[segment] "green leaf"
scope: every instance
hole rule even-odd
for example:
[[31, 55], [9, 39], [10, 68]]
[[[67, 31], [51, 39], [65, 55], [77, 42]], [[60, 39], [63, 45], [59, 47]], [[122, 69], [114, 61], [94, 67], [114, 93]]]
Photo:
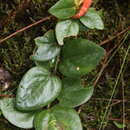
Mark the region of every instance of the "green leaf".
[[79, 25], [76, 21], [72, 20], [64, 20], [66, 21], [61, 21], [57, 23], [56, 28], [56, 37], [59, 44], [59, 45], [63, 45], [64, 43], [63, 44], [63, 40], [65, 37], [76, 36], [77, 36], [79, 32]]
[[74, 79], [66, 78], [65, 80], [64, 78], [62, 85], [63, 83], [63, 87], [61, 92], [58, 98], [60, 102], [60, 105], [65, 107], [69, 107], [71, 108], [76, 107], [83, 104], [88, 101], [91, 97], [93, 93], [94, 88], [93, 86], [89, 86], [83, 87], [81, 84], [81, 83], [80, 79]]
[[40, 66], [45, 68], [49, 70], [50, 69], [54, 68], [56, 63], [56, 58], [54, 58], [48, 61], [44, 62], [35, 61], [36, 66]]
[[55, 35], [53, 30], [50, 30], [47, 32], [42, 36], [35, 38], [35, 42], [37, 46], [43, 44], [47, 43], [45, 44], [55, 43], [56, 41]]
[[82, 130], [81, 122], [79, 117], [77, 113], [76, 114], [75, 110], [66, 108], [62, 108], [62, 107], [57, 106], [51, 109], [52, 110], [44, 111], [42, 112], [37, 114], [34, 120], [34, 125], [36, 130]]
[[33, 126], [33, 120], [35, 115], [34, 111], [33, 113], [30, 112], [26, 113], [18, 111], [14, 106], [14, 99], [12, 98], [6, 98], [1, 100], [0, 101], [0, 106], [2, 113], [7, 120], [12, 124], [18, 127], [26, 129], [28, 128], [32, 128]]
[[76, 13], [76, 9], [75, 5], [74, 0], [59, 0], [54, 6], [49, 9], [49, 13], [50, 13], [60, 19], [66, 19], [71, 17]]
[[91, 29], [97, 29], [101, 30], [104, 29], [104, 25], [102, 20], [100, 16], [97, 11], [93, 8], [90, 8], [88, 12], [82, 17], [80, 19], [81, 22], [87, 27]]
[[17, 91], [16, 100], [16, 106], [19, 110], [23, 110], [27, 111], [36, 110], [42, 108], [42, 107], [47, 105], [51, 102], [59, 95], [61, 88], [61, 82], [59, 78], [55, 76], [51, 75], [51, 73], [46, 69], [42, 67], [38, 66], [30, 69], [25, 75], [21, 81]]
[[38, 48], [33, 55], [32, 57], [31, 55], [31, 59], [37, 61], [44, 62], [42, 61], [47, 61], [52, 59], [58, 55], [60, 51], [60, 47], [57, 45], [56, 40], [54, 34], [55, 33], [51, 30], [49, 31], [48, 32], [44, 34], [44, 36], [36, 38], [35, 41], [36, 44]]
[[112, 122], [114, 123], [116, 127], [121, 129], [126, 127], [126, 125], [125, 124], [117, 123], [116, 121]]
[[78, 39], [70, 40], [67, 41], [63, 48], [62, 53], [62, 60], [59, 66], [59, 69], [62, 74], [68, 77], [77, 77], [82, 76], [92, 71], [99, 63], [105, 52], [103, 48], [88, 40], [79, 38]]

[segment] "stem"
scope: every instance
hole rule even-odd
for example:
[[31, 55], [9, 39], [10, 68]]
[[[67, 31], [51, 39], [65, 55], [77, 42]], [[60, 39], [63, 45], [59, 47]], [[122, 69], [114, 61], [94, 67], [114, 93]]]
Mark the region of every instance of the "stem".
[[127, 27], [127, 28], [113, 36], [106, 40], [102, 41], [99, 45], [101, 46], [108, 43], [117, 37], [118, 37], [126, 32], [130, 30], [130, 26]]
[[48, 20], [52, 18], [52, 16], [48, 16], [48, 17], [43, 18], [39, 20], [34, 23], [27, 26], [19, 30], [18, 30], [15, 32], [4, 38], [0, 40], [0, 44], [9, 39], [17, 35], [17, 34], [22, 32], [32, 27], [42, 23], [43, 22]]
[[58, 64], [60, 60], [59, 61], [60, 55], [58, 55], [56, 59], [56, 65], [55, 63], [54, 73], [56, 73], [57, 72]]
[[0, 97], [14, 97], [14, 95], [10, 95], [4, 94], [0, 94]]

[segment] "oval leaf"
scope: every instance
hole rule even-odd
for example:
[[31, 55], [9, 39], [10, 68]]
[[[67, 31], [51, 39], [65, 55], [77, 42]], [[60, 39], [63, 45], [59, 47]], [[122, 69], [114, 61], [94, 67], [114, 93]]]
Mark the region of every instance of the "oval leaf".
[[66, 37], [73, 36], [77, 36], [79, 32], [79, 24], [73, 20], [64, 20], [66, 21], [61, 21], [57, 23], [56, 28], [56, 37], [59, 44], [59, 45], [63, 45], [63, 39]]
[[38, 48], [33, 55], [32, 57], [31, 55], [31, 59], [35, 60], [36, 61], [41, 61], [39, 62], [47, 61], [52, 59], [58, 55], [60, 51], [60, 47], [57, 45], [56, 40], [54, 36], [54, 32], [51, 30], [46, 33], [45, 34], [43, 37], [39, 37], [35, 39], [35, 42]]
[[62, 52], [63, 57], [62, 60], [61, 64], [59, 65], [59, 69], [62, 74], [69, 77], [73, 77], [82, 76], [92, 71], [99, 63], [104, 54], [104, 49], [92, 42], [91, 41], [79, 38], [79, 39], [72, 40], [68, 40], [64, 46]]
[[34, 120], [34, 125], [36, 129], [37, 130], [48, 130], [46, 129], [51, 130], [82, 130], [81, 122], [79, 117], [77, 113], [72, 109], [65, 108], [59, 107], [57, 106], [50, 110], [41, 112], [42, 113], [37, 114]]
[[50, 13], [60, 19], [66, 19], [71, 17], [76, 13], [76, 9], [74, 0], [61, 0], [57, 2], [54, 6], [49, 9], [49, 13]]
[[100, 16], [97, 11], [93, 8], [88, 9], [90, 10], [84, 15], [86, 16], [81, 17], [80, 20], [85, 26], [91, 29], [97, 29], [101, 30], [104, 29], [104, 25], [102, 20]]
[[35, 115], [34, 111], [33, 113], [29, 112], [31, 113], [27, 113], [21, 112], [19, 111], [14, 108], [14, 99], [12, 98], [7, 98], [0, 100], [0, 107], [2, 112], [4, 116], [9, 122], [18, 127], [26, 129], [34, 127], [33, 126], [33, 120]]
[[45, 106], [51, 102], [58, 96], [61, 89], [61, 82], [59, 78], [55, 76], [53, 76], [44, 68], [39, 66], [31, 69], [27, 72], [21, 81], [17, 91], [16, 100], [16, 105], [19, 110], [27, 110], [29, 111], [39, 109]]
[[45, 68], [49, 70], [50, 70], [55, 67], [56, 61], [58, 59], [54, 58], [50, 60], [45, 62], [35, 61], [36, 66], [40, 66]]
[[68, 107], [72, 107], [70, 108], [76, 107], [82, 104], [83, 104], [88, 101], [91, 97], [93, 93], [94, 87], [92, 86], [83, 87], [81, 84], [81, 83], [80, 79], [71, 79], [66, 78], [65, 80], [64, 78], [62, 85], [63, 83], [63, 87], [61, 92], [58, 98], [60, 102], [60, 105], [63, 106]]

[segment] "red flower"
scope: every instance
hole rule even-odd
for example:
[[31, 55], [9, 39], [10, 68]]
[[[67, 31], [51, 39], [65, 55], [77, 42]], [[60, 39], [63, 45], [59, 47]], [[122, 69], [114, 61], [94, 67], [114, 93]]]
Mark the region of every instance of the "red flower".
[[84, 15], [85, 15], [85, 14], [88, 10], [92, 3], [92, 0], [84, 0], [82, 5], [78, 13], [71, 18], [73, 18], [78, 19]]

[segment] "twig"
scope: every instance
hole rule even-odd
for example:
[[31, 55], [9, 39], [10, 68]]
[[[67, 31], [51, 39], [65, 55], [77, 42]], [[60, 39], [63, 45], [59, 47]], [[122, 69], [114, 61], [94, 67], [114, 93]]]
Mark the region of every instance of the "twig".
[[[123, 120], [122, 119], [110, 118], [108, 119], [112, 121], [117, 121], [122, 122]], [[125, 123], [130, 123], [130, 120], [125, 120]]]
[[50, 19], [52, 16], [48, 16], [48, 17], [43, 18], [40, 20], [36, 21], [36, 22], [25, 27], [19, 30], [18, 30], [15, 32], [4, 38], [0, 40], [0, 44], [9, 39], [17, 35], [17, 34], [22, 32], [28, 29], [41, 23]]
[[104, 72], [105, 69], [108, 65], [111, 60], [117, 52], [118, 50], [122, 45], [126, 39], [129, 34], [127, 32], [127, 34], [124, 39], [122, 43], [117, 46], [117, 44], [114, 48], [115, 50], [115, 47], [118, 47], [114, 52], [110, 58], [108, 59], [109, 56], [113, 50], [113, 49], [108, 52], [106, 56], [103, 64], [102, 63], [102, 67], [98, 74], [97, 78], [96, 79], [93, 84], [94, 87], [96, 87], [96, 86], [99, 81], [101, 77], [103, 72]]
[[117, 102], [112, 103], [109, 107], [115, 106], [116, 105], [120, 103], [121, 103], [121, 101], [117, 101]]
[[[109, 101], [111, 99], [101, 98], [92, 98], [92, 100], [99, 101]], [[116, 99], [112, 99], [112, 102], [118, 102], [116, 101], [125, 102], [130, 102], [130, 101], [126, 100]]]
[[84, 106], [85, 105], [81, 105], [78, 110], [77, 113], [80, 114]]
[[102, 41], [99, 45], [101, 45], [101, 46], [111, 41], [117, 37], [118, 37], [126, 32], [130, 30], [130, 26], [127, 27], [127, 28], [113, 36], [106, 40]]
[[[123, 101], [122, 105], [123, 113], [123, 124], [125, 124], [125, 119], [126, 121], [125, 116], [125, 87], [124, 89], [125, 85], [123, 76], [123, 72], [121, 76], [122, 84], [122, 97]], [[124, 130], [124, 128], [122, 129]]]
[[[120, 67], [120, 70], [118, 74], [115, 84], [114, 84], [113, 90], [110, 99], [106, 107], [106, 109], [103, 116], [99, 130], [102, 130], [102, 128], [104, 128], [104, 125], [103, 124], [107, 116], [108, 117], [110, 113], [111, 107], [110, 106], [111, 105], [111, 102], [113, 98], [114, 97], [115, 91], [118, 84], [119, 82], [121, 75], [123, 71], [124, 65], [125, 65], [126, 59], [128, 55], [130, 49], [130, 45], [128, 46], [125, 56], [124, 57], [121, 67]], [[110, 108], [110, 109], [109, 109]]]
[[54, 73], [56, 74], [58, 66], [58, 64], [60, 60], [60, 56], [58, 55], [56, 58], [56, 63], [54, 69]]
[[106, 57], [103, 64], [101, 69], [100, 72], [99, 72], [97, 77], [93, 84], [93, 85], [95, 88], [97, 84], [101, 77], [104, 70], [107, 66], [109, 64], [105, 63], [107, 62], [107, 57]]
[[14, 97], [14, 95], [10, 95], [4, 94], [0, 94], [0, 97]]

